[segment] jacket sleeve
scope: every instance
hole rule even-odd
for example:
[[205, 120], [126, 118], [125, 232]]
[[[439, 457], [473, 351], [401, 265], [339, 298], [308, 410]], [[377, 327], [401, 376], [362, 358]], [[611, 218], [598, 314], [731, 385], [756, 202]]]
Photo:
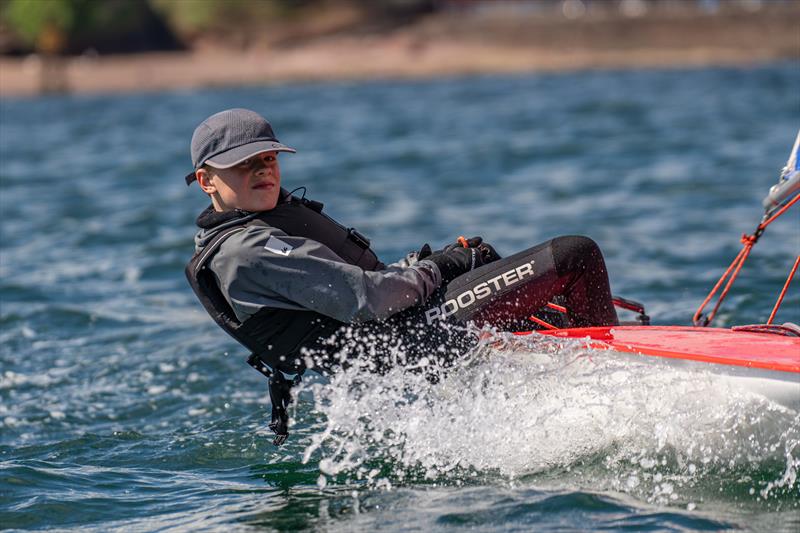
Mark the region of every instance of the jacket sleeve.
[[257, 226], [252, 226], [227, 238], [213, 258], [210, 266], [238, 318], [243, 321], [263, 307], [272, 307], [314, 311], [340, 321], [352, 323], [383, 319], [409, 307], [426, 301], [441, 284], [441, 275], [436, 265], [429, 261], [420, 261], [411, 266], [391, 265], [380, 271], [365, 271], [344, 261], [330, 249], [315, 241], [301, 237], [290, 236], [279, 230]]
[[418, 263], [419, 259], [418, 256], [418, 252], [412, 251], [407, 254], [402, 258], [395, 262], [387, 266], [387, 268], [392, 267], [399, 267], [403, 268], [412, 266]]

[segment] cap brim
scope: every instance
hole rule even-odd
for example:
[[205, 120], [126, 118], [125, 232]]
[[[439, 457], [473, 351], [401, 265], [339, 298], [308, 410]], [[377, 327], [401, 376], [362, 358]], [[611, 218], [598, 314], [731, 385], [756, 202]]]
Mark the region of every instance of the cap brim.
[[[215, 168], [220, 169], [225, 169], [230, 168], [260, 153], [276, 151], [296, 153], [296, 150], [276, 141], [259, 141], [234, 148], [223, 153], [214, 156], [203, 163]], [[185, 176], [186, 185], [189, 185], [196, 180], [195, 170]]]
[[213, 168], [222, 169], [230, 168], [260, 153], [276, 151], [295, 153], [296, 150], [276, 141], [258, 141], [237, 147], [220, 154], [214, 156], [204, 162]]

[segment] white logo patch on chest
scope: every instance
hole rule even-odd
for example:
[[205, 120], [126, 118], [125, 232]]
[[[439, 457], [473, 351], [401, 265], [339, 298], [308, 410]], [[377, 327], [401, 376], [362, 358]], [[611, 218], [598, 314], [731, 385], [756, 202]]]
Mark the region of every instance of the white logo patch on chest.
[[290, 254], [293, 249], [293, 247], [287, 243], [271, 235], [264, 246], [264, 249], [276, 254], [286, 256]]

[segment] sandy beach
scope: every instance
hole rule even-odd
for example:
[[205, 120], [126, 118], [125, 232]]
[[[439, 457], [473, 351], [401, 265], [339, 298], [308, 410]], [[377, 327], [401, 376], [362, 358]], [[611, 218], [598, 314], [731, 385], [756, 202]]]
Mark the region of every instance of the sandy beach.
[[380, 33], [329, 35], [291, 43], [260, 42], [237, 48], [201, 43], [188, 52], [99, 56], [90, 54], [55, 60], [37, 56], [0, 58], [0, 98], [32, 96], [44, 92], [104, 93], [331, 80], [396, 79], [455, 75], [621, 68], [657, 68], [755, 64], [800, 57], [800, 2], [757, 11], [701, 16], [653, 16], [632, 20], [619, 18], [582, 20], [503, 16], [483, 17], [446, 14], [432, 15], [412, 25]]

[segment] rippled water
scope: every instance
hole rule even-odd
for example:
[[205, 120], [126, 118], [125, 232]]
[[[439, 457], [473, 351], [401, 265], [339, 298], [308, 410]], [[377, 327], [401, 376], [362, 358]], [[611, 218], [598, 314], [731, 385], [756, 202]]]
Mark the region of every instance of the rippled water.
[[[70, 97], [0, 102], [1, 253], [0, 265], [0, 527], [97, 530], [224, 529], [424, 530], [687, 529], [746, 528], [793, 531], [800, 527], [800, 414], [739, 390], [713, 376], [661, 368], [572, 345], [496, 336], [437, 385], [399, 371], [374, 380], [355, 369], [330, 379], [307, 378], [296, 403], [291, 441], [278, 450], [264, 427], [269, 413], [264, 380], [244, 363], [245, 353], [204, 315], [183, 278], [182, 268], [191, 253], [194, 217], [206, 204], [199, 190], [184, 185], [191, 131], [202, 118], [225, 107], [250, 107], [270, 117], [282, 140], [299, 151], [281, 159], [285, 186], [303, 186], [333, 214], [371, 237], [382, 258], [391, 260], [427, 241], [439, 245], [460, 234], [481, 234], [506, 254], [559, 234], [578, 233], [593, 237], [605, 252], [615, 293], [644, 301], [656, 324], [687, 324], [696, 307], [761, 217], [760, 200], [777, 177], [800, 123], [800, 72], [794, 63], [759, 68], [608, 72], [452, 79], [422, 82], [299, 85], [105, 97]], [[765, 321], [800, 245], [797, 211], [767, 229], [716, 321], [716, 326]], [[800, 292], [791, 288], [777, 321], [800, 322]]]

